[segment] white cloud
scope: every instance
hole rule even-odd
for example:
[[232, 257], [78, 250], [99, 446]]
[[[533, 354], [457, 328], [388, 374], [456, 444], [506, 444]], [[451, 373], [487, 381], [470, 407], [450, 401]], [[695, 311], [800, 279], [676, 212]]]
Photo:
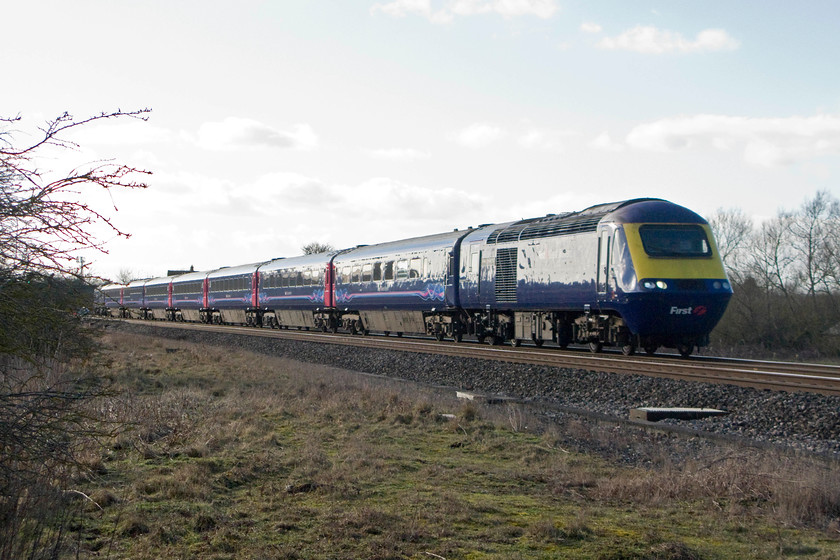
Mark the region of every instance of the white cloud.
[[[299, 174], [278, 172], [264, 175], [251, 184], [217, 186], [212, 193], [219, 201], [219, 206], [229, 208], [224, 217], [227, 230], [233, 232], [254, 230], [255, 217], [261, 229], [276, 226], [282, 233], [264, 245], [275, 254], [264, 254], [265, 259], [284, 253], [288, 256], [298, 254], [298, 249], [320, 230], [307, 220], [300, 220], [300, 216], [331, 215], [331, 227], [326, 228], [329, 237], [320, 240], [341, 248], [362, 243], [375, 243], [413, 236], [436, 233], [477, 224], [487, 212], [487, 198], [480, 195], [449, 188], [438, 189], [419, 186], [384, 177], [372, 178], [357, 184], [328, 183], [320, 179]], [[293, 231], [286, 228], [286, 224], [295, 224]], [[209, 211], [203, 208], [202, 215], [208, 215]], [[284, 241], [288, 248], [280, 248]]]
[[699, 32], [694, 40], [685, 39], [681, 34], [671, 31], [658, 29], [653, 26], [638, 26], [612, 38], [607, 37], [598, 42], [598, 47], [608, 50], [626, 50], [649, 54], [660, 54], [672, 52], [685, 53], [693, 53], [734, 50], [740, 46], [740, 42], [731, 37], [724, 29], [709, 29]]
[[517, 141], [520, 146], [527, 149], [537, 150], [551, 152], [561, 152], [565, 150], [564, 140], [576, 134], [569, 131], [557, 131], [538, 129], [530, 129], [519, 137]]
[[417, 14], [430, 18], [432, 13], [430, 0], [396, 0], [387, 4], [375, 4], [371, 9], [371, 13], [380, 12], [393, 17], [404, 17], [408, 15]]
[[730, 151], [743, 149], [743, 157], [748, 163], [764, 166], [786, 165], [827, 154], [840, 154], [840, 115], [819, 115], [811, 117], [767, 118], [753, 118], [718, 115], [696, 115], [670, 118], [636, 126], [627, 136], [627, 144], [636, 149], [664, 152], [701, 148], [707, 145], [717, 150]]
[[590, 33], [600, 33], [602, 30], [602, 26], [596, 23], [589, 22], [585, 22], [581, 24], [580, 29], [585, 32]]
[[476, 123], [452, 134], [451, 137], [454, 141], [463, 146], [475, 149], [485, 147], [505, 136], [504, 130], [496, 125], [488, 123]]
[[439, 8], [433, 8], [430, 0], [395, 0], [385, 4], [374, 4], [371, 8], [371, 13], [381, 12], [392, 17], [405, 17], [409, 15], [421, 15], [433, 23], [441, 24], [452, 22], [456, 16], [470, 16], [488, 14], [497, 14], [507, 18], [526, 16], [534, 16], [544, 19], [552, 17], [558, 9], [555, 0], [450, 0], [446, 2]]
[[590, 147], [597, 150], [611, 152], [617, 152], [624, 151], [625, 148], [623, 144], [613, 141], [608, 132], [604, 131], [588, 144]]
[[367, 155], [375, 159], [379, 159], [397, 161], [402, 161], [407, 162], [430, 158], [431, 154], [419, 150], [409, 149], [392, 148], [390, 149], [370, 149], [365, 151]]
[[306, 124], [297, 124], [287, 131], [275, 129], [263, 123], [250, 119], [229, 117], [220, 122], [209, 122], [202, 124], [198, 131], [197, 143], [200, 147], [210, 150], [242, 150], [266, 148], [284, 148], [311, 149], [316, 147], [318, 143], [318, 138], [310, 126]]

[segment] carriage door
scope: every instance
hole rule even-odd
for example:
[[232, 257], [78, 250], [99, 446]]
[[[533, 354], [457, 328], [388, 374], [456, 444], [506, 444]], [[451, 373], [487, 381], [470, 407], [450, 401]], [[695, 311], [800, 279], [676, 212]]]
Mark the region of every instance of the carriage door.
[[471, 290], [475, 298], [480, 298], [481, 292], [481, 255], [480, 244], [476, 243], [472, 243], [470, 246], [470, 254], [468, 264], [468, 278], [472, 284]]
[[598, 266], [596, 272], [597, 291], [601, 295], [605, 295], [612, 290], [609, 280], [609, 274], [612, 245], [612, 237], [610, 229], [605, 229], [601, 231], [598, 243]]

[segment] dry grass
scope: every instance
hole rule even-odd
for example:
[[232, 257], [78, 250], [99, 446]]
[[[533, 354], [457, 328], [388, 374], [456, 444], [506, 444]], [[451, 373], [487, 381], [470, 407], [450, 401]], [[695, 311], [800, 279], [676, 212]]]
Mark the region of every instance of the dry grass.
[[87, 508], [74, 536], [80, 557], [139, 558], [472, 558], [663, 558], [667, 559], [796, 557], [833, 558], [838, 552], [838, 468], [737, 451], [718, 458], [670, 465], [664, 456], [657, 467], [643, 470], [616, 466], [598, 457], [570, 452], [568, 441], [600, 437], [602, 445], [641, 445], [630, 436], [575, 421], [535, 432], [540, 422], [515, 405], [489, 409], [430, 389], [320, 366], [174, 341], [111, 333], [104, 341], [115, 382], [124, 389], [119, 397], [99, 402], [100, 411], [127, 427], [98, 456], [87, 459], [97, 472], [78, 481], [78, 488], [97, 503]]

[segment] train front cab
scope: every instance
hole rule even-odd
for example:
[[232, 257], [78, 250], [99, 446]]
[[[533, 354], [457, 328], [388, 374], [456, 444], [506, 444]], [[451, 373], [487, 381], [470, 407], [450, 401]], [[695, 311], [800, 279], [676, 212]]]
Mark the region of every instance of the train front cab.
[[[596, 285], [600, 318], [605, 318], [612, 323], [601, 330], [601, 339], [619, 344], [628, 355], [639, 347], [652, 354], [660, 347], [676, 348], [686, 358], [696, 347], [708, 344], [709, 334], [723, 315], [732, 293], [709, 226], [702, 218], [684, 208], [672, 205], [670, 222], [616, 220], [599, 226]], [[599, 341], [593, 343], [593, 350], [597, 349]], [[593, 320], [588, 316], [580, 322]]]

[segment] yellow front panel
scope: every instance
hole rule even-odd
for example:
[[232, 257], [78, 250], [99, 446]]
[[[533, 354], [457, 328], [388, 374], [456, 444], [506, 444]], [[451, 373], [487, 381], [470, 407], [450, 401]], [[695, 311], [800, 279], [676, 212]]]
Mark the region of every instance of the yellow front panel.
[[708, 225], [701, 225], [705, 232], [711, 248], [711, 256], [698, 258], [674, 258], [662, 257], [652, 258], [645, 252], [639, 232], [639, 227], [645, 224], [623, 224], [624, 229], [638, 279], [654, 278], [659, 279], [693, 279], [697, 278], [710, 279], [722, 279], [726, 276], [711, 230]]

